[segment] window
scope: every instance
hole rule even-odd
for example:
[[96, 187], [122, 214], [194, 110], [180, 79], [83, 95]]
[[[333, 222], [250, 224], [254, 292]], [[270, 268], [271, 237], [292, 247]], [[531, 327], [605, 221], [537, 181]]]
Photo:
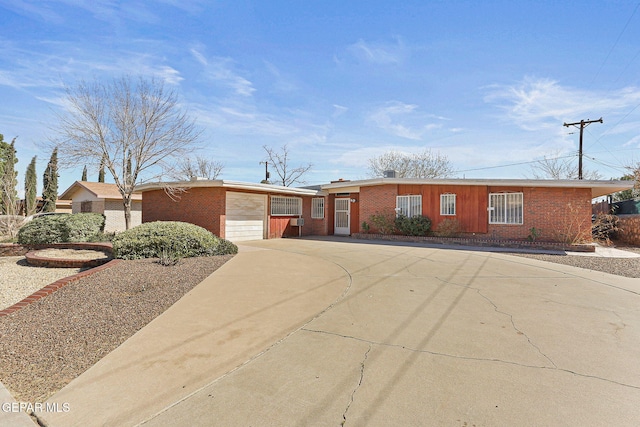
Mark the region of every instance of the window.
[[292, 197], [272, 196], [271, 199], [271, 215], [276, 216], [297, 216], [301, 214], [301, 198]]
[[440, 215], [456, 215], [456, 194], [440, 194]]
[[314, 219], [323, 219], [324, 217], [324, 198], [313, 198], [312, 201], [312, 210], [311, 217]]
[[411, 195], [407, 196], [397, 196], [396, 205], [396, 213], [403, 216], [410, 217], [417, 216], [422, 214], [422, 202], [421, 195]]
[[489, 224], [523, 224], [523, 193], [489, 193]]

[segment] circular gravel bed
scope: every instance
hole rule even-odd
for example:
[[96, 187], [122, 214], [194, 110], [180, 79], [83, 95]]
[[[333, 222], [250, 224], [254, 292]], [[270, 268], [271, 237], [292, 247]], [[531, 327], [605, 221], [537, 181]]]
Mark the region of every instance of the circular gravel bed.
[[28, 252], [25, 256], [27, 261], [30, 265], [46, 267], [61, 268], [72, 268], [95, 267], [105, 263], [112, 259], [111, 255], [103, 251], [90, 249], [53, 248], [45, 249]]
[[76, 281], [14, 313], [0, 318], [0, 380], [18, 401], [36, 402], [43, 401], [82, 373], [173, 304], [181, 297], [232, 257], [232, 255], [183, 259], [175, 266], [165, 267], [152, 260], [123, 261], [115, 266]]

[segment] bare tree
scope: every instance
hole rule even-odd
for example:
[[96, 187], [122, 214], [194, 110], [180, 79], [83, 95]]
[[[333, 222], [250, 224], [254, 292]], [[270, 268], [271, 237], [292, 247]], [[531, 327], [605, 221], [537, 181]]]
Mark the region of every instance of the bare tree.
[[210, 180], [214, 180], [218, 178], [224, 169], [224, 163], [197, 156], [194, 161], [192, 158], [185, 158], [179, 162], [171, 173], [172, 178], [178, 180], [188, 180], [200, 177]]
[[132, 195], [136, 186], [143, 178], [150, 179], [160, 176], [159, 168], [169, 160], [187, 156], [202, 134], [193, 121], [181, 110], [177, 93], [156, 79], [121, 77], [106, 83], [95, 80], [89, 83], [83, 81], [66, 91], [67, 111], [58, 115], [59, 123], [58, 131], [60, 138], [57, 142], [62, 159], [77, 165], [85, 162], [98, 166], [102, 160], [104, 166], [111, 174], [123, 200], [126, 229], [130, 228]]
[[272, 148], [265, 145], [263, 148], [267, 154], [267, 162], [272, 165], [279, 178], [277, 184], [288, 187], [295, 183], [306, 183], [303, 179], [304, 174], [308, 172], [313, 167], [312, 163], [296, 167], [292, 167], [290, 164], [290, 153], [287, 145], [281, 147], [280, 151], [276, 151]]
[[[536, 179], [552, 179], [559, 180], [578, 179], [578, 166], [571, 161], [574, 156], [564, 156], [557, 152], [548, 156], [544, 156], [543, 160], [538, 161], [531, 166], [531, 172], [535, 180]], [[596, 171], [590, 171], [583, 168], [583, 178], [589, 180], [596, 180], [601, 178], [601, 175]]]
[[446, 178], [453, 175], [453, 167], [451, 163], [445, 155], [427, 149], [421, 152], [409, 154], [393, 150], [384, 153], [368, 160], [369, 175], [372, 177], [382, 177], [385, 171], [394, 170], [397, 178]]

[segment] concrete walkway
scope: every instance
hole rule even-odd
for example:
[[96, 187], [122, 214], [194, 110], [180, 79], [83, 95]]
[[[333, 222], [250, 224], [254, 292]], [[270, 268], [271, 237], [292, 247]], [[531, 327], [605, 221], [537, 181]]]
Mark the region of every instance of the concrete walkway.
[[151, 417], [177, 401], [187, 397], [215, 379], [223, 376], [264, 353], [338, 300], [351, 284], [348, 274], [339, 266], [317, 257], [244, 247], [239, 254], [191, 291], [170, 308], [54, 396], [48, 402], [67, 403], [71, 409], [68, 413], [38, 413], [48, 426], [131, 426]]
[[631, 426], [640, 424], [640, 364], [637, 359], [640, 343], [640, 280], [496, 253], [421, 247], [414, 245], [382, 245], [347, 241], [281, 239], [248, 243], [257, 251], [243, 251], [167, 311], [51, 399], [71, 405], [70, 413], [41, 414], [49, 426], [135, 425], [152, 426], [183, 425], [195, 426], [230, 425], [464, 426], [496, 425]]
[[0, 382], [0, 427], [37, 427], [37, 425], [26, 412], [28, 408], [20, 406], [21, 402], [17, 402], [3, 384]]

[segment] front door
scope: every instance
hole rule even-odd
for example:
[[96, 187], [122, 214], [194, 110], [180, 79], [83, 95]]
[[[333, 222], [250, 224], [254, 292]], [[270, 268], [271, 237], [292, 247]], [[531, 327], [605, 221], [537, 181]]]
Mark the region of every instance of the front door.
[[350, 235], [350, 198], [335, 198], [335, 213], [334, 234], [339, 235]]

